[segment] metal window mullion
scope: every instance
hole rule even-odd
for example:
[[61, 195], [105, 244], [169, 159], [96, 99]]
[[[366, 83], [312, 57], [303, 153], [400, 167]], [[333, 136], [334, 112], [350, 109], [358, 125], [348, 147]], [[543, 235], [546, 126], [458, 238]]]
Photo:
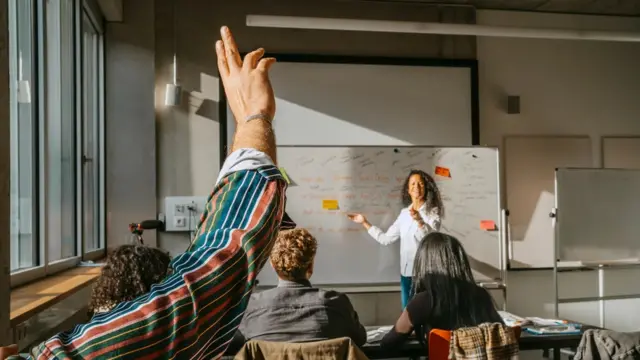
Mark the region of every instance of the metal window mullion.
[[104, 36], [101, 30], [98, 36], [98, 98], [98, 107], [99, 111], [98, 124], [99, 138], [98, 136], [99, 156], [99, 170], [98, 174], [99, 192], [98, 214], [99, 216], [99, 247], [104, 250], [107, 246], [106, 239], [106, 186], [105, 182], [106, 172], [106, 153], [105, 118], [106, 114], [105, 101], [105, 59]]
[[73, 0], [73, 55], [74, 69], [73, 73], [75, 86], [74, 99], [74, 114], [76, 134], [75, 139], [76, 167], [76, 179], [75, 190], [76, 197], [75, 201], [76, 207], [76, 251], [78, 256], [83, 257], [85, 251], [84, 226], [84, 206], [83, 202], [84, 176], [84, 164], [83, 160], [84, 150], [83, 117], [83, 109], [84, 103], [83, 94], [86, 89], [84, 89], [82, 69], [83, 50], [82, 31], [82, 7], [81, 0]]
[[[10, 150], [11, 156], [10, 177], [10, 191], [12, 195], [19, 194], [19, 171], [11, 171], [15, 164], [19, 163], [19, 147], [18, 114], [17, 85], [15, 82], [18, 78], [18, 61], [16, 57], [16, 52], [19, 52], [19, 48], [17, 18], [18, 16], [17, 3], [9, 1], [8, 8], [9, 14], [8, 18], [9, 26], [9, 47], [15, 49], [14, 53], [9, 52], [9, 60], [10, 74], [14, 74], [10, 77], [10, 81], [14, 81], [14, 84], [10, 84]], [[18, 241], [14, 242], [15, 233], [19, 234], [19, 230], [14, 226], [15, 222], [14, 213], [15, 204], [11, 202], [11, 208], [10, 210], [12, 235], [9, 243], [11, 255], [10, 263], [14, 258], [18, 269], [20, 266], [20, 243], [18, 234]]]
[[37, 1], [37, 57], [36, 61], [38, 69], [38, 112], [37, 121], [39, 130], [38, 139], [39, 150], [38, 173], [38, 194], [39, 202], [38, 221], [39, 229], [38, 233], [39, 243], [39, 252], [40, 264], [46, 273], [49, 255], [48, 252], [48, 244], [46, 240], [47, 235], [48, 223], [47, 208], [48, 206], [46, 185], [48, 176], [48, 159], [46, 155], [46, 151], [48, 143], [47, 138], [48, 126], [47, 122], [48, 104], [47, 93], [46, 89], [48, 85], [47, 72], [47, 39], [45, 35], [47, 26], [46, 15], [46, 0], [42, 1]]

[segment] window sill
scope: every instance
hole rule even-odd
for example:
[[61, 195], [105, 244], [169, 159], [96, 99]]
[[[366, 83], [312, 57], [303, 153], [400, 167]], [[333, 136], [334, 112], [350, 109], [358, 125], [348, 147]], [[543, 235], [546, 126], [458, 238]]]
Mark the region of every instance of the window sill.
[[93, 283], [101, 273], [102, 267], [91, 266], [93, 267], [76, 267], [16, 288], [11, 290], [10, 299], [10, 323], [12, 327], [22, 323], [42, 311], [61, 301], [80, 290]]

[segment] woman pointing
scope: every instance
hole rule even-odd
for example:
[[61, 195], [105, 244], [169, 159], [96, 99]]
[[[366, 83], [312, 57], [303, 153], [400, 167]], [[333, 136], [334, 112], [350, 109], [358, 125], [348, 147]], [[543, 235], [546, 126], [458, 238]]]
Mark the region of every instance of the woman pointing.
[[444, 213], [444, 209], [440, 193], [435, 182], [431, 176], [420, 170], [412, 170], [405, 181], [402, 191], [402, 197], [404, 206], [396, 220], [386, 232], [368, 222], [364, 215], [358, 213], [348, 214], [349, 218], [356, 223], [362, 224], [371, 237], [383, 245], [389, 245], [400, 239], [401, 287], [402, 306], [405, 308], [411, 297], [413, 262], [419, 243], [428, 233], [439, 230]]

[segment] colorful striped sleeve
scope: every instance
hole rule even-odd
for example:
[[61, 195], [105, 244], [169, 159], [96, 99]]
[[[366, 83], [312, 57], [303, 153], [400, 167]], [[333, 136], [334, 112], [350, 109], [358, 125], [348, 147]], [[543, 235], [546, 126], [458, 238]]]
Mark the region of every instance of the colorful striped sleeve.
[[286, 184], [277, 168], [271, 164], [254, 169], [239, 170], [221, 179], [209, 198], [205, 211], [201, 218], [194, 242], [188, 251], [176, 257], [172, 262], [173, 274], [160, 284], [154, 285], [149, 293], [133, 301], [121, 303], [110, 312], [97, 315], [87, 324], [77, 326], [71, 331], [59, 334], [39, 346], [34, 353], [37, 359], [183, 359], [214, 359], [223, 354], [241, 320], [257, 275], [267, 259], [283, 215]]

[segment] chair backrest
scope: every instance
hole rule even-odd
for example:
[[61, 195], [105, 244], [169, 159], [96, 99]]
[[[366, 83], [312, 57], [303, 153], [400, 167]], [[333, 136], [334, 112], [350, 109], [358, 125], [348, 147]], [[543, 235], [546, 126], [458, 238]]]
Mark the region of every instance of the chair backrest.
[[256, 340], [252, 340], [244, 344], [242, 348], [236, 355], [234, 360], [266, 360], [287, 358], [290, 359], [316, 359], [320, 358], [325, 359], [364, 360], [368, 359], [361, 349], [356, 346], [351, 339], [346, 338], [335, 339], [315, 342], [301, 343], [295, 343], [273, 342]]
[[[450, 348], [450, 343], [452, 334], [451, 330], [432, 329], [428, 336], [428, 360], [448, 360]], [[521, 327], [516, 326], [511, 328], [513, 329], [517, 340], [519, 340], [521, 335]]]

